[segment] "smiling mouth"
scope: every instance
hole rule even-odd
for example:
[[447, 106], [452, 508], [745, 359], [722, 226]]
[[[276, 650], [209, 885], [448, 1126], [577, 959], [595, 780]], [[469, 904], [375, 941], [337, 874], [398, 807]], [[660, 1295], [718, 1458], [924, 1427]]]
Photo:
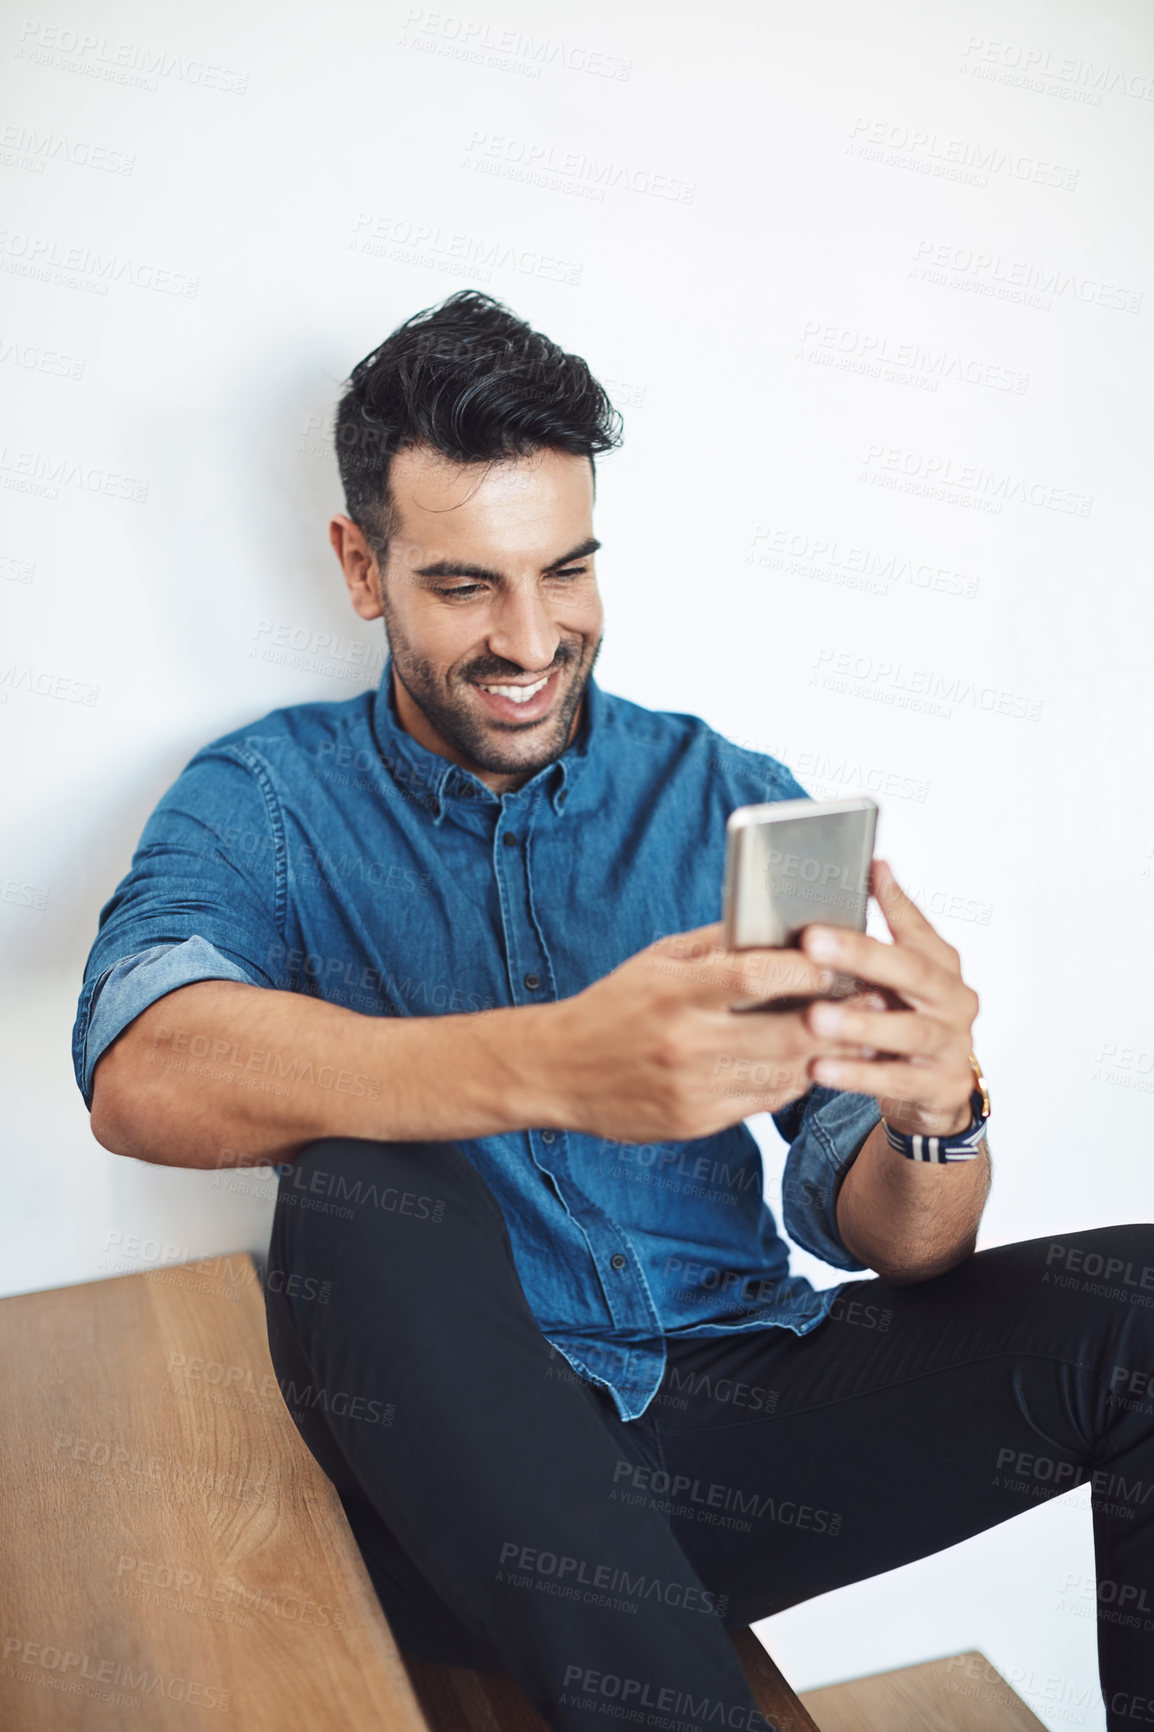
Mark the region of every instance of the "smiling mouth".
[[478, 693], [482, 704], [496, 723], [507, 726], [512, 725], [529, 726], [543, 721], [552, 710], [564, 664], [556, 664], [547, 674], [524, 681], [497, 680], [471, 682]]
[[544, 689], [551, 675], [547, 675], [532, 683], [516, 685], [502, 683], [481, 684], [481, 689], [493, 695], [501, 697], [518, 704], [528, 703], [539, 692]]

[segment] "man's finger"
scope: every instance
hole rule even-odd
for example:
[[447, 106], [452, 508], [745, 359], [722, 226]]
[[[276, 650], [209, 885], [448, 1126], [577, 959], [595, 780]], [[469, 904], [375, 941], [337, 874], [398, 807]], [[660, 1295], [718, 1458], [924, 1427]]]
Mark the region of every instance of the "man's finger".
[[954, 1036], [950, 1027], [934, 1018], [915, 1012], [890, 1011], [874, 1012], [857, 1003], [851, 1009], [849, 1001], [816, 1003], [804, 1013], [807, 1025], [821, 1036], [866, 1046], [895, 1055], [934, 1057], [947, 1048]]
[[936, 1110], [955, 1105], [950, 1076], [929, 1063], [918, 1064], [914, 1061], [863, 1061], [833, 1055], [817, 1058], [810, 1066], [810, 1073], [825, 1086], [845, 1092], [866, 1094], [879, 1098], [917, 1101], [919, 1107]]
[[654, 942], [651, 948], [686, 960], [701, 959], [714, 951], [723, 949], [724, 925], [722, 921], [715, 921], [694, 929], [670, 934]]
[[726, 1017], [720, 1039], [724, 1060], [774, 1064], [799, 1065], [822, 1052], [860, 1058], [866, 1045], [857, 1038], [816, 1032], [810, 1025], [805, 1011], [788, 1011], [774, 1016], [730, 1015]]
[[922, 951], [936, 960], [944, 961], [953, 948], [937, 931], [916, 903], [900, 888], [889, 862], [875, 857], [871, 867], [871, 890], [883, 913], [888, 929], [896, 942]]
[[867, 983], [893, 989], [905, 1002], [932, 1009], [944, 1008], [960, 984], [957, 974], [948, 967], [945, 959], [933, 959], [924, 951], [901, 942], [887, 943], [855, 930], [814, 924], [805, 928], [802, 934], [803, 950], [813, 961], [836, 969]]
[[650, 964], [664, 973], [679, 976], [696, 987], [693, 996], [705, 1005], [751, 1004], [775, 998], [828, 991], [835, 983], [837, 972], [807, 957], [800, 949], [788, 947], [762, 947], [728, 951], [724, 946], [724, 923], [718, 922], [668, 936], [650, 945]]
[[702, 944], [679, 952], [666, 946], [655, 946], [649, 964], [664, 975], [682, 979], [695, 1002], [710, 1008], [752, 1004], [781, 997], [818, 994], [831, 988], [836, 978], [835, 972], [808, 958], [799, 950], [780, 948], [731, 951]]

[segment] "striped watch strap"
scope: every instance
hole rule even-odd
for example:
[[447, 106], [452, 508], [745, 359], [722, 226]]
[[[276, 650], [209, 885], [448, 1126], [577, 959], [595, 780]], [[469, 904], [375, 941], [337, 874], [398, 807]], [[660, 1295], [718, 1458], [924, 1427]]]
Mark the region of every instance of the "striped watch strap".
[[971, 1124], [964, 1131], [943, 1137], [925, 1134], [908, 1134], [897, 1131], [883, 1119], [885, 1133], [890, 1145], [911, 1160], [939, 1163], [974, 1159], [979, 1153], [990, 1114], [989, 1092], [976, 1054], [971, 1050], [969, 1061], [975, 1084], [970, 1096]]
[[907, 1134], [896, 1131], [883, 1119], [885, 1133], [890, 1145], [911, 1160], [938, 1163], [975, 1159], [980, 1152], [980, 1145], [986, 1131], [986, 1121], [981, 1119], [966, 1132], [944, 1137], [926, 1134]]

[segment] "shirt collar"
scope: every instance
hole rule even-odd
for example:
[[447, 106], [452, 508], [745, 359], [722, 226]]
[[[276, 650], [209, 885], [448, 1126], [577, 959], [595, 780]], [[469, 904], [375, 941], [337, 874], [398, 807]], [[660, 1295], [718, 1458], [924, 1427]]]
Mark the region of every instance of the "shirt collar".
[[[499, 804], [501, 797], [469, 771], [423, 746], [403, 728], [397, 713], [392, 681], [392, 654], [388, 655], [371, 706], [372, 727], [384, 765], [405, 794], [427, 811], [438, 826], [455, 801]], [[579, 772], [603, 739], [607, 722], [606, 697], [591, 676], [585, 688], [582, 718], [576, 737], [559, 758], [539, 770], [517, 793], [541, 789], [558, 815], [563, 811]]]

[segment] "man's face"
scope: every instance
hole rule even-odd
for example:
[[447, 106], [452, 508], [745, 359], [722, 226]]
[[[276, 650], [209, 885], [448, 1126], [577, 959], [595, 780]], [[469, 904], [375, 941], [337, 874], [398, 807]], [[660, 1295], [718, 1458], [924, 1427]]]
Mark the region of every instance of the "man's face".
[[366, 590], [376, 591], [392, 651], [398, 711], [405, 728], [425, 745], [469, 769], [498, 790], [517, 786], [562, 753], [577, 730], [582, 697], [600, 646], [604, 617], [593, 566], [592, 469], [588, 459], [551, 449], [487, 465], [462, 465], [421, 447], [395, 454], [388, 474], [397, 523], [378, 584], [366, 573]]

